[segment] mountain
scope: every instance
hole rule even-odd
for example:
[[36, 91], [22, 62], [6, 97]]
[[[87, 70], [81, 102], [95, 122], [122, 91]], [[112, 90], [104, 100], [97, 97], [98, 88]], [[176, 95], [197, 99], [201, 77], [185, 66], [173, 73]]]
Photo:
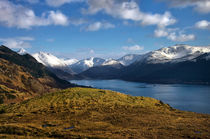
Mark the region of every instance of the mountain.
[[79, 60], [73, 59], [60, 59], [53, 55], [49, 53], [41, 52], [37, 53], [36, 53], [32, 55], [37, 61], [48, 67], [54, 68], [61, 67], [66, 67], [71, 65], [77, 62]]
[[78, 62], [78, 60], [76, 59], [61, 59], [64, 63], [65, 64], [69, 66], [74, 64]]
[[116, 60], [122, 64], [122, 65], [127, 66], [133, 63], [139, 59], [140, 59], [141, 55], [135, 54], [130, 54], [126, 55]]
[[75, 86], [75, 85], [68, 82], [59, 78], [44, 66], [36, 61], [30, 54], [20, 55], [17, 53], [4, 46], [0, 46], [0, 90], [3, 90], [0, 94], [0, 102], [2, 103], [19, 101], [28, 98], [55, 90], [65, 88], [71, 87]]
[[165, 63], [170, 62], [175, 63], [192, 60], [193, 59], [205, 53], [209, 53], [210, 51], [210, 47], [198, 47], [181, 44], [173, 46], [170, 47], [162, 48], [158, 50], [152, 51], [139, 57], [137, 60], [138, 62], [155, 64], [160, 63]]
[[22, 48], [18, 50], [17, 53], [21, 55], [27, 54], [27, 51], [24, 49]]
[[159, 83], [186, 83], [195, 84], [193, 83], [200, 84], [210, 84], [210, 60], [206, 60], [206, 58], [200, 58], [207, 54], [203, 54], [203, 55], [197, 57], [191, 60], [187, 61], [183, 61], [175, 63], [167, 62], [169, 63], [145, 63], [137, 62], [123, 69], [122, 73], [120, 78], [125, 80], [142, 82]]
[[158, 50], [147, 53], [143, 55], [139, 55], [137, 60], [131, 64], [127, 66], [121, 66], [117, 68], [110, 66], [98, 66], [90, 69], [79, 74], [82, 78], [101, 79], [121, 79], [125, 80], [141, 82], [160, 83], [185, 83], [194, 84], [192, 83], [201, 84], [210, 84], [210, 47], [196, 47], [185, 45], [176, 45], [170, 47], [162, 48]]
[[86, 58], [88, 59], [81, 60], [74, 64], [70, 65], [70, 68], [76, 73], [80, 73], [92, 67], [98, 66], [103, 64], [105, 61], [104, 59], [100, 58], [90, 57], [92, 58]]
[[[121, 74], [121, 69], [125, 68], [124, 67], [121, 63], [117, 62], [119, 63], [112, 64], [113, 60], [109, 62], [112, 62], [110, 63], [105, 63], [101, 65], [90, 68], [87, 70], [77, 75], [80, 79], [82, 78], [89, 79], [114, 79], [120, 76]], [[115, 60], [114, 62], [116, 62]]]
[[58, 58], [55, 56], [49, 53], [41, 52], [37, 53], [36, 53], [32, 55], [39, 63], [41, 63], [47, 67], [60, 78], [65, 79], [69, 79], [73, 77], [75, 73], [71, 70], [70, 65], [71, 65], [77, 62], [79, 60], [73, 59], [62, 59]]
[[143, 82], [166, 83], [187, 83], [210, 84], [210, 59], [208, 59], [210, 52], [210, 47], [194, 47], [186, 45], [175, 45], [175, 46], [164, 48], [154, 51], [148, 53], [144, 55], [138, 60], [132, 64], [124, 68], [122, 72], [121, 77], [117, 77], [126, 80]]
[[117, 65], [122, 64], [118, 61], [113, 59], [107, 59], [109, 60], [105, 60], [102, 64], [102, 66], [115, 65]]

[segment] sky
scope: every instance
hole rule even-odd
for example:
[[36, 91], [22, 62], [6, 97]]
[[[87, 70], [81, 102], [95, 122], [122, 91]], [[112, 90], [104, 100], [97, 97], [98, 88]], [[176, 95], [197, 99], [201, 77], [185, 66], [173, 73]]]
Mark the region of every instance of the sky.
[[32, 54], [40, 51], [47, 52], [62, 58], [74, 58], [81, 59], [90, 57], [113, 58], [118, 58], [127, 54], [141, 54], [164, 47], [171, 46], [177, 44], [185, 44], [195, 46], [206, 46], [210, 45], [210, 0], [0, 0], [0, 43], [14, 50], [23, 48]]

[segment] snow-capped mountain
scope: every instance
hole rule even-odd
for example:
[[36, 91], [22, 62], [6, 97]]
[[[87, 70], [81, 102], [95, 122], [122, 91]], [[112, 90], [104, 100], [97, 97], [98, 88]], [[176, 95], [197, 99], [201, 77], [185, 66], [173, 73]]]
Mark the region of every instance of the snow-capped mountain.
[[122, 65], [127, 66], [131, 64], [137, 60], [141, 57], [141, 55], [135, 54], [130, 54], [126, 55], [117, 60], [117, 61], [121, 63]]
[[[122, 76], [122, 78], [128, 79], [130, 76], [129, 80], [138, 79], [132, 74], [138, 74], [138, 76], [146, 74], [147, 70], [149, 72], [158, 69], [161, 67], [166, 70], [168, 66], [177, 65], [175, 64], [186, 62], [184, 61], [191, 62], [196, 62], [196, 60], [201, 60], [203, 59], [210, 60], [210, 47], [197, 47], [186, 45], [174, 45], [176, 46], [167, 47], [152, 51], [145, 54], [138, 55], [136, 54], [132, 54], [126, 55], [118, 59], [105, 59], [92, 57], [78, 61], [77, 59], [65, 59], [59, 58], [49, 53], [41, 52], [32, 55], [37, 61], [48, 67], [58, 76], [64, 79], [72, 79], [78, 75], [74, 75], [76, 74], [83, 75], [87, 76], [92, 75], [91, 77], [96, 77], [100, 78], [102, 76], [107, 76], [110, 78], [116, 76], [114, 75]], [[25, 49], [21, 49], [18, 53], [22, 54], [26, 53]]]
[[37, 61], [48, 67], [63, 67], [67, 66], [64, 62], [64, 61], [49, 53], [41, 52], [37, 53], [36, 53], [32, 55]]
[[[194, 47], [186, 45], [177, 45], [165, 48], [164, 48], [141, 55], [138, 60], [131, 64], [127, 66], [120, 66], [116, 67], [113, 65], [101, 66], [93, 67], [79, 74], [80, 77], [86, 79], [121, 79], [129, 81], [143, 82], [154, 83], [173, 83], [206, 84], [210, 84], [210, 47]], [[113, 60], [111, 61], [107, 61], [105, 62], [112, 64], [116, 62]]]
[[17, 53], [21, 55], [27, 54], [27, 51], [24, 49], [22, 48], [18, 50]]
[[208, 53], [205, 57], [206, 60], [210, 60], [210, 53]]
[[74, 59], [61, 59], [65, 64], [69, 66], [74, 64], [78, 62], [80, 60]]
[[120, 64], [122, 63], [118, 61], [113, 59], [109, 59], [105, 61], [104, 61], [102, 65], [104, 66], [111, 65], [115, 65]]
[[139, 57], [139, 58], [137, 61], [137, 62], [152, 63], [152, 64], [159, 63], [175, 62], [176, 63], [184, 61], [192, 60], [197, 57], [205, 53], [209, 53], [210, 51], [210, 47], [195, 47], [187, 45], [176, 45], [174, 46], [168, 47], [159, 49], [159, 50], [152, 51]]
[[92, 57], [90, 58], [86, 58], [88, 59], [81, 60], [74, 64], [73, 64], [70, 66], [72, 70], [76, 73], [80, 73], [92, 67], [102, 65], [105, 61], [105, 60], [101, 58], [96, 58]]
[[47, 67], [59, 77], [63, 79], [68, 79], [72, 77], [75, 73], [71, 70], [70, 65], [73, 64], [79, 60], [73, 59], [61, 59], [49, 53], [41, 52], [37, 53], [36, 53], [32, 55], [39, 63], [41, 63]]
[[75, 59], [61, 59], [49, 53], [41, 52], [37, 53], [36, 53], [32, 55], [37, 61], [48, 67], [66, 67], [71, 65], [77, 62], [79, 60]]

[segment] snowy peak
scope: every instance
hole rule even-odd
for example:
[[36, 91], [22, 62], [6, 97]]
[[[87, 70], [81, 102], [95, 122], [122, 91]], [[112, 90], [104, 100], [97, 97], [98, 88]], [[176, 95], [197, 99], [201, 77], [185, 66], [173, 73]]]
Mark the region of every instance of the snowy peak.
[[81, 60], [78, 62], [73, 65], [75, 65], [87, 67], [90, 67], [88, 68], [95, 66], [102, 65], [105, 60], [104, 59], [91, 57], [92, 58], [86, 58], [88, 59]]
[[78, 62], [78, 60], [76, 59], [61, 59], [65, 64], [69, 66]]
[[79, 73], [84, 71], [92, 67], [102, 65], [105, 61], [104, 59], [100, 58], [90, 57], [92, 58], [86, 58], [88, 59], [81, 60], [74, 64], [73, 64], [70, 66], [75, 73]]
[[175, 45], [170, 47], [162, 48], [158, 50], [150, 52], [141, 57], [138, 61], [143, 61], [149, 63], [158, 63], [175, 62], [179, 62], [189, 60], [191, 60], [205, 53], [206, 53], [210, 52], [210, 47], [196, 47], [185, 45]]
[[161, 54], [169, 59], [176, 59], [184, 57], [188, 55], [201, 54], [202, 54], [210, 52], [210, 47], [194, 47], [186, 45], [176, 45], [171, 47], [165, 48], [163, 48], [156, 51], [157, 52], [161, 53]]
[[109, 59], [107, 60], [101, 65], [105, 66], [109, 65], [113, 65], [122, 64], [118, 61], [113, 59]]
[[36, 53], [32, 55], [37, 61], [48, 67], [66, 67], [71, 65], [72, 64], [76, 63], [79, 60], [73, 59], [65, 59], [67, 60], [57, 58], [57, 57], [49, 53], [41, 52], [37, 53]]
[[21, 55], [27, 54], [27, 51], [24, 49], [22, 48], [18, 50], [17, 53]]
[[49, 53], [42, 52], [38, 52], [40, 53], [33, 54], [33, 57], [39, 62], [48, 67], [59, 67], [66, 66], [64, 62], [55, 56]]
[[133, 63], [141, 57], [141, 55], [133, 54], [129, 54], [127, 55], [126, 55], [119, 59], [117, 61], [121, 63], [122, 65], [127, 66]]

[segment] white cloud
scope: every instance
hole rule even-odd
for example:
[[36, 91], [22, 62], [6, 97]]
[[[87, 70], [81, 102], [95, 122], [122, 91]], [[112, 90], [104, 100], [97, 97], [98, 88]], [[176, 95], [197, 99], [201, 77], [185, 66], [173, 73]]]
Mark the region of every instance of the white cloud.
[[126, 20], [131, 20], [141, 22], [142, 25], [155, 25], [163, 27], [164, 26], [168, 26], [174, 24], [176, 21], [176, 19], [171, 16], [170, 12], [166, 12], [163, 14], [155, 14], [145, 13], [141, 11], [139, 5], [133, 0], [130, 1], [126, 0], [99, 0], [88, 0], [87, 2], [89, 6], [88, 9], [84, 10], [83, 8], [83, 13], [88, 14], [95, 14], [99, 12], [103, 12], [114, 17]]
[[88, 31], [97, 31], [101, 29], [106, 29], [115, 28], [115, 25], [111, 24], [112, 23], [104, 22], [105, 23], [101, 22], [95, 22], [95, 23], [88, 25], [85, 30]]
[[172, 34], [171, 32], [167, 38], [170, 40], [178, 42], [183, 42], [195, 40], [195, 35], [193, 34], [188, 34], [178, 33], [178, 34], [174, 32]]
[[43, 13], [41, 17], [36, 16], [33, 10], [27, 8], [21, 5], [14, 4], [6, 0], [1, 0], [0, 3], [0, 24], [10, 27], [12, 27], [23, 28], [28, 29], [34, 26], [38, 26], [57, 25], [66, 25], [68, 24], [68, 20], [66, 16], [60, 12], [59, 11], [53, 12], [55, 11], [51, 11], [47, 13]]
[[196, 38], [194, 34], [186, 34], [182, 31], [180, 31], [180, 29], [163, 28], [159, 28], [155, 30], [154, 33], [155, 37], [161, 38], [159, 37], [165, 37], [169, 40], [177, 42], [183, 42], [195, 40], [195, 38]]
[[55, 25], [68, 25], [68, 19], [65, 15], [58, 11], [54, 12], [55, 11], [50, 11], [48, 19], [50, 23], [51, 22]]
[[74, 19], [76, 18], [70, 18], [72, 19], [68, 19], [70, 20], [70, 24], [77, 26], [87, 23], [88, 21], [82, 18]]
[[144, 47], [137, 45], [133, 45], [135, 46], [126, 46], [122, 47], [123, 50], [130, 51], [139, 51], [144, 49]]
[[0, 44], [1, 42], [3, 46], [4, 45], [10, 48], [30, 48], [31, 46], [31, 44], [29, 42], [34, 40], [34, 38], [30, 37], [18, 37], [14, 38], [0, 38]]
[[39, 0], [22, 0], [29, 3], [34, 4], [39, 2]]
[[195, 25], [197, 28], [202, 29], [210, 29], [210, 22], [206, 20], [200, 20], [202, 21], [198, 21]]
[[179, 7], [183, 8], [191, 6], [192, 8], [193, 6], [195, 10], [201, 13], [210, 13], [210, 0], [169, 0], [171, 1], [167, 0], [159, 0], [162, 1], [169, 2], [172, 7]]
[[170, 12], [166, 12], [162, 15], [158, 14], [152, 14], [154, 15], [150, 14], [144, 14], [144, 16], [143, 16], [141, 24], [144, 25], [156, 25], [160, 27], [163, 27], [171, 25], [175, 23], [177, 21], [171, 16]]
[[54, 7], [58, 7], [68, 3], [77, 2], [82, 2], [85, 0], [46, 0], [46, 3], [50, 6]]
[[165, 37], [169, 34], [167, 30], [164, 29], [166, 28], [159, 28], [154, 31], [155, 37]]

